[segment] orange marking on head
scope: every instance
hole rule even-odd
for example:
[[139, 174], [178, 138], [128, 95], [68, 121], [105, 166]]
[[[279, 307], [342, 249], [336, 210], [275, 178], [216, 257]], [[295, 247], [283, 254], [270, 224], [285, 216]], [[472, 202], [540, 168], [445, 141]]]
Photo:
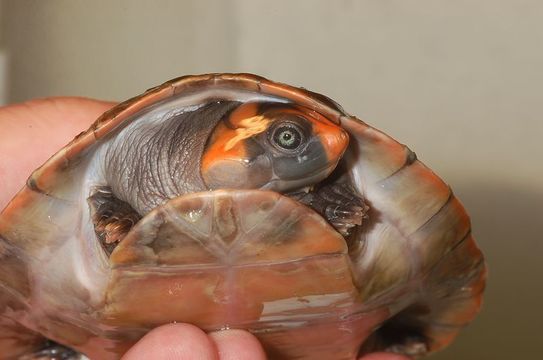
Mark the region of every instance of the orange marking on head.
[[348, 135], [342, 128], [316, 111], [291, 104], [280, 105], [262, 113], [258, 113], [260, 108], [258, 103], [248, 103], [240, 106], [233, 111], [228, 118], [218, 124], [212, 135], [202, 158], [201, 170], [203, 174], [207, 173], [211, 167], [222, 161], [228, 160], [240, 162], [246, 161], [248, 156], [242, 141], [265, 132], [276, 119], [280, 119], [281, 115], [288, 114], [302, 117], [311, 123], [312, 135], [318, 137], [326, 153], [331, 166], [340, 159], [346, 149], [348, 142]]
[[270, 120], [261, 115], [243, 119], [239, 121], [239, 127], [235, 129], [235, 135], [231, 139], [226, 142], [225, 147], [225, 152], [231, 149], [240, 141], [266, 131], [270, 124]]
[[239, 142], [263, 131], [263, 122], [261, 118], [258, 114], [258, 103], [250, 102], [239, 106], [229, 115], [228, 119], [224, 119], [218, 124], [211, 137], [202, 159], [201, 171], [205, 172], [217, 161], [230, 159], [239, 161], [246, 158], [247, 155], [243, 146], [238, 146]]
[[214, 164], [221, 160], [225, 160], [229, 159], [238, 161], [247, 157], [244, 146], [239, 146], [237, 142], [234, 146], [227, 147], [227, 143], [236, 137], [236, 129], [231, 129], [221, 122], [217, 126], [202, 157], [201, 170], [204, 173]]
[[236, 128], [240, 126], [240, 122], [244, 120], [258, 115], [258, 103], [250, 102], [239, 106], [231, 113], [228, 120], [231, 125]]

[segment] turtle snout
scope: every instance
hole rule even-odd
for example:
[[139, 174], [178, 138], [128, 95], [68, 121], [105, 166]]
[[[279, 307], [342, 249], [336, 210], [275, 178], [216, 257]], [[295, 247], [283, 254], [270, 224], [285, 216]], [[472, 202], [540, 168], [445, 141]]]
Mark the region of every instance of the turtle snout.
[[349, 141], [349, 136], [347, 132], [341, 128], [338, 128], [328, 132], [321, 134], [319, 134], [319, 138], [324, 149], [326, 153], [327, 158], [330, 163], [336, 163], [340, 160], [344, 153], [347, 148]]

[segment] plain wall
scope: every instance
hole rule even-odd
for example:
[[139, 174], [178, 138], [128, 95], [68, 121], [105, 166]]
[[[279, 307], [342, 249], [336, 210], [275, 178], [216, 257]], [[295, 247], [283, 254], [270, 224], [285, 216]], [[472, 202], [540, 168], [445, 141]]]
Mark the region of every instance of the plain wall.
[[487, 258], [490, 271], [484, 309], [475, 322], [468, 327], [450, 348], [433, 359], [506, 359], [538, 356], [543, 338], [543, 280], [543, 118], [543, 2], [536, 0], [468, 0], [292, 1], [92, 1], [0, 1], [0, 101], [17, 102], [36, 97], [70, 95], [122, 100], [171, 78], [190, 73], [248, 71], [324, 93], [342, 104], [344, 108], [416, 150], [419, 158], [443, 177], [452, 187], [472, 215], [474, 233]]

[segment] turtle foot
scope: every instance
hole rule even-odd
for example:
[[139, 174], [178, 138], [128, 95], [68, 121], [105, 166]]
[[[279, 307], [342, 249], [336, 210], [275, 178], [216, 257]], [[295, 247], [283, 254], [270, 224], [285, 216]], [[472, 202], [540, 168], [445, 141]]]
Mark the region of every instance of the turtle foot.
[[325, 185], [312, 192], [306, 193], [301, 193], [293, 195], [299, 201], [311, 207], [325, 217], [334, 228], [344, 236], [348, 236], [354, 227], [362, 224], [363, 220], [367, 218], [367, 213], [369, 209], [362, 198], [349, 185], [340, 183], [334, 183]]
[[139, 220], [141, 217], [129, 204], [115, 197], [108, 187], [97, 187], [92, 195], [88, 199], [95, 230], [97, 237], [105, 251], [110, 254], [129, 231]]

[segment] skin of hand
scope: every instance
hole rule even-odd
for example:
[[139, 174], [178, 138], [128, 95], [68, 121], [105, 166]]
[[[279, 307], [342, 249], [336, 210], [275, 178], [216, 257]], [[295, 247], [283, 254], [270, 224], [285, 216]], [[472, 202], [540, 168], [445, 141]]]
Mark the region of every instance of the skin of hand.
[[[0, 108], [0, 209], [4, 208], [8, 202], [23, 186], [30, 173], [71, 140], [80, 132], [88, 128], [92, 122], [115, 103], [82, 98], [64, 97], [33, 100]], [[151, 359], [162, 360], [182, 360], [186, 359], [213, 360], [254, 360], [265, 359], [264, 349], [252, 334], [242, 330], [227, 330], [207, 334], [195, 326], [188, 324], [171, 324], [159, 327], [151, 331], [132, 347], [124, 356], [123, 360]], [[410, 360], [404, 356], [386, 353], [375, 353], [366, 355], [358, 360]]]

